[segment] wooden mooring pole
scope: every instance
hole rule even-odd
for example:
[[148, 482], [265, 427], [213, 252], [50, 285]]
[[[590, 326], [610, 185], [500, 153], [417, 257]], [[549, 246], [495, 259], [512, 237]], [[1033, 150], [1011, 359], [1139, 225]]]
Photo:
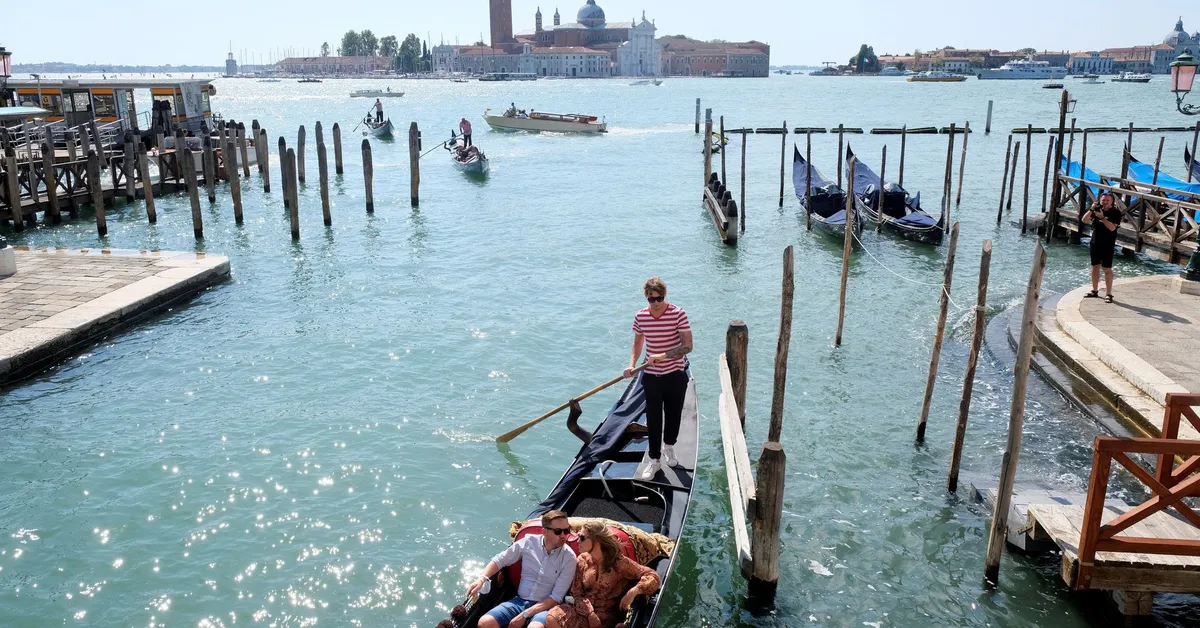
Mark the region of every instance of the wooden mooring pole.
[[198, 193], [198, 187], [193, 152], [185, 149], [182, 153], [176, 151], [176, 156], [179, 166], [183, 171], [190, 203], [194, 234], [195, 239], [203, 239], [203, 220]]
[[1194, 167], [1197, 157], [1196, 155], [1198, 140], [1200, 140], [1200, 121], [1198, 121], [1195, 126], [1193, 134], [1193, 140], [1191, 146], [1190, 160], [1188, 164], [1187, 181], [1188, 183], [1192, 182]]
[[136, 163], [136, 155], [132, 133], [127, 132], [124, 137], [123, 150], [122, 168], [125, 179], [125, 198], [127, 203], [132, 203], [136, 198], [136, 191], [135, 184], [137, 176]]
[[258, 152], [259, 167], [262, 179], [264, 193], [270, 193], [270, 180], [269, 159], [268, 136], [265, 129], [260, 129], [256, 142], [256, 149]]
[[142, 189], [146, 205], [147, 216], [149, 224], [156, 224], [157, 220], [156, 209], [153, 193], [153, 188], [150, 177], [149, 163], [145, 145], [139, 142], [138, 145], [138, 165], [140, 170]]
[[[704, 185], [707, 186], [711, 176], [712, 168], [712, 148], [711, 144], [712, 124], [711, 119], [705, 119], [705, 131], [702, 140], [704, 142], [703, 149]], [[706, 112], [712, 113], [711, 109]]]
[[305, 169], [305, 155], [306, 133], [305, 126], [301, 125], [298, 130], [297, 145], [295, 153], [296, 155], [296, 172], [298, 183], [302, 184], [306, 182]]
[[[835, 336], [835, 347], [840, 347], [842, 339], [844, 321], [848, 275], [852, 245], [854, 216], [854, 207], [855, 195], [849, 192], [846, 196], [846, 216], [844, 228], [844, 240], [842, 266], [840, 284], [838, 317], [837, 328]], [[855, 174], [856, 158], [852, 157], [848, 165], [848, 187], [843, 189], [853, 190], [853, 182]]]
[[740, 230], [743, 234], [745, 230], [745, 216], [746, 212], [745, 195], [746, 167], [746, 157], [747, 137], [748, 133], [743, 132], [741, 135], [741, 163], [740, 176], [741, 180], [739, 209], [740, 207]]
[[[21, 201], [21, 189], [18, 170], [18, 162], [14, 146], [11, 142], [7, 142], [4, 148], [6, 168], [6, 179], [7, 193], [10, 210], [10, 217], [12, 221], [14, 231], [19, 232], [24, 231], [24, 220]], [[90, 156], [89, 158], [89, 178], [90, 176]]]
[[[838, 129], [838, 149], [836, 161], [837, 161], [837, 181], [844, 181], [842, 177], [843, 173], [844, 139], [844, 124], [839, 124]], [[851, 187], [847, 189], [853, 190], [853, 180], [851, 177], [850, 181]]]
[[250, 170], [248, 158], [248, 145], [246, 132], [246, 128], [243, 122], [238, 122], [236, 132], [237, 143], [240, 154], [240, 158], [242, 163], [243, 175], [246, 179], [250, 177]]
[[[1069, 93], [1064, 89], [1060, 98], [1060, 113], [1056, 139], [1054, 143], [1054, 157], [1050, 173], [1057, 173], [1062, 160], [1065, 129], [1066, 115], [1069, 102]], [[1054, 235], [1057, 210], [1056, 205], [1060, 196], [1061, 184], [1057, 176], [1052, 176], [1050, 203], [1045, 218], [1044, 229], [1045, 241], [1049, 242]]]
[[[89, 149], [87, 165], [88, 186], [91, 194], [91, 199], [95, 213], [98, 236], [103, 237], [107, 236], [107, 227], [103, 194], [101, 186], [101, 169], [100, 158], [94, 149]], [[19, 196], [18, 195], [16, 206], [14, 223], [20, 224], [21, 220]], [[15, 167], [12, 175], [15, 177]]]
[[341, 133], [339, 123], [335, 122], [332, 128], [332, 135], [334, 146], [335, 170], [336, 175], [343, 175], [343, 167], [342, 150]]
[[318, 141], [317, 147], [320, 193], [324, 225], [328, 227], [332, 225], [329, 194], [327, 157], [325, 144]]
[[420, 169], [419, 163], [421, 147], [420, 144], [420, 134], [417, 122], [413, 121], [410, 125], [408, 137], [410, 164], [410, 186], [411, 206], [416, 209], [419, 205]]
[[953, 151], [956, 132], [956, 125], [952, 122], [950, 126], [950, 132], [948, 138], [946, 161], [943, 182], [943, 202], [944, 229], [948, 230], [951, 222], [951, 198], [953, 191]]
[[[225, 150], [226, 155], [225, 166], [229, 177], [230, 189], [235, 217], [236, 225], [243, 225], [243, 210], [241, 194], [241, 177], [238, 172], [239, 136], [244, 129], [244, 124], [241, 129], [234, 129], [234, 133], [229, 136]], [[248, 177], [248, 167], [245, 173]]]
[[695, 127], [694, 131], [697, 135], [700, 133], [701, 111], [701, 99], [697, 97], [696, 101], [695, 114]]
[[812, 131], [810, 127], [806, 134], [806, 186], [805, 193], [806, 209], [805, 213], [806, 223], [806, 230], [811, 232], [812, 226], [811, 208], [812, 206], [812, 163], [811, 159], [812, 145]]
[[1014, 381], [1006, 448], [1003, 454], [997, 492], [990, 529], [985, 561], [985, 583], [995, 586], [998, 582], [1001, 556], [1006, 539], [1008, 523], [1007, 518], [1011, 503], [1012, 492], [1018, 461], [1022, 434], [1027, 380], [1029, 371], [1041, 285], [1047, 258], [1040, 240], [1035, 247], [1032, 265], [1026, 293], [1014, 373]]
[[1006, 148], [1004, 167], [1002, 177], [999, 203], [996, 221], [999, 225], [1003, 217], [1005, 193], [1007, 188], [1008, 174], [1011, 159], [1012, 135], [1008, 135], [1008, 148]]
[[901, 132], [901, 147], [898, 171], [898, 185], [903, 189], [905, 159], [906, 151], [906, 142], [907, 130], [906, 125], [903, 125]]
[[46, 210], [46, 216], [52, 224], [61, 224], [61, 214], [57, 191], [58, 186], [54, 164], [54, 143], [48, 132], [47, 140], [42, 145], [42, 164], [43, 178], [46, 188], [48, 204]]
[[777, 587], [779, 572], [780, 535], [786, 472], [786, 455], [780, 442], [783, 419], [784, 394], [786, 387], [787, 361], [790, 342], [794, 288], [793, 246], [788, 246], [784, 252], [780, 331], [775, 355], [772, 406], [768, 439], [761, 450], [756, 471], [756, 502], [751, 527], [752, 576], [749, 581], [748, 595], [760, 603], [769, 603], [773, 600]]
[[254, 145], [256, 160], [256, 168], [261, 177], [263, 171], [262, 146], [259, 139], [262, 129], [257, 119], [253, 119], [252, 122], [250, 137]]
[[748, 344], [748, 329], [744, 321], [734, 319], [727, 328], [726, 341], [726, 357], [728, 365], [740, 422], [743, 432], [745, 428], [745, 401], [747, 384]]
[[783, 123], [781, 135], [781, 155], [780, 178], [779, 207], [783, 207], [783, 203], [785, 188], [785, 175], [786, 153], [786, 149], [788, 130], [786, 119]]
[[1029, 189], [1031, 169], [1032, 141], [1032, 126], [1028, 124], [1027, 129], [1026, 140], [1025, 163], [1022, 204], [1022, 210], [1023, 218], [1028, 215], [1029, 195]]
[[969, 120], [964, 125], [962, 149], [959, 166], [958, 181], [958, 188], [955, 203], [956, 207], [960, 205], [962, 193], [965, 167], [965, 159], [967, 155], [967, 145], [970, 135], [970, 131]]
[[278, 140], [278, 151], [280, 164], [281, 178], [281, 186], [283, 194], [283, 200], [285, 209], [290, 207], [290, 191], [288, 183], [289, 178], [288, 169], [287, 150], [285, 138], [281, 135]]
[[935, 385], [949, 304], [956, 250], [959, 231], [959, 225], [956, 221], [950, 231], [950, 240], [945, 263], [943, 283], [940, 291], [939, 312], [928, 374], [922, 404], [921, 412], [916, 433], [916, 443], [923, 443]]
[[721, 172], [721, 179], [722, 183], [727, 185], [728, 181], [726, 171], [726, 147], [725, 136], [724, 117], [722, 114], [719, 118], [719, 136], [718, 145], [720, 148]]
[[961, 459], [972, 396], [974, 379], [979, 355], [985, 331], [986, 319], [986, 297], [989, 275], [992, 240], [983, 240], [976, 303], [974, 310], [974, 325], [972, 338], [959, 406], [958, 418], [953, 446], [949, 473], [947, 479], [947, 490], [952, 493], [957, 491]]
[[372, 152], [371, 146], [368, 139], [364, 138], [362, 141], [362, 149], [361, 147], [364, 178], [364, 182], [366, 209], [367, 213], [373, 213], [374, 209], [373, 200], [373, 175]]
[[1008, 184], [1008, 195], [1005, 207], [1006, 211], [1011, 210], [1013, 197], [1015, 188], [1015, 182], [1021, 151], [1021, 140], [1016, 140], [1012, 157], [1012, 161], [1010, 173], [1010, 178]]
[[206, 190], [210, 204], [216, 202], [215, 185], [217, 177], [215, 155], [212, 145], [212, 140], [211, 135], [205, 133], [202, 139], [202, 164]]
[[882, 210], [884, 206], [884, 195], [883, 184], [886, 180], [886, 169], [887, 147], [885, 143], [882, 148], [881, 155], [881, 164], [879, 176], [880, 185], [877, 191], [877, 208], [881, 209], [877, 213], [878, 219], [876, 225], [876, 232], [881, 233], [885, 214]]
[[300, 236], [299, 210], [297, 174], [296, 155], [294, 149], [288, 148], [286, 154], [286, 164], [283, 169], [285, 176], [284, 186], [286, 195], [290, 196], [289, 213], [292, 240], [299, 240]]
[[992, 100], [988, 100], [987, 113], [985, 127], [985, 134], [990, 134], [991, 130], [992, 123], [993, 105], [994, 104]]
[[[1054, 146], [1056, 141], [1054, 137], [1050, 137], [1048, 141], [1044, 171], [1041, 204], [1041, 211], [1043, 215], [1048, 218], [1047, 211], [1047, 196], [1049, 181], [1051, 162]], [[1021, 228], [1024, 234], [1027, 228], [1028, 216], [1024, 216]]]

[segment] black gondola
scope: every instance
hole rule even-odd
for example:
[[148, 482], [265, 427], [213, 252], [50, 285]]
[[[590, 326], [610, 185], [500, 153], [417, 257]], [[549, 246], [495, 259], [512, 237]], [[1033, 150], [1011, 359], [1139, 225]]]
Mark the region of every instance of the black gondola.
[[1200, 182], [1200, 161], [1194, 161], [1195, 156], [1191, 155], [1186, 145], [1184, 148], [1184, 158], [1186, 163], [1190, 169], [1191, 173], [1191, 180]]
[[[942, 243], [944, 232], [944, 213], [936, 221], [920, 207], [920, 194], [912, 196], [903, 188], [893, 183], [883, 183], [883, 224], [884, 228], [909, 240], [937, 246]], [[873, 224], [879, 221], [878, 203], [879, 199], [878, 190], [882, 179], [860, 160], [856, 162], [853, 190], [859, 211]], [[847, 144], [846, 157], [847, 168], [850, 159], [854, 154]]]
[[[677, 544], [683, 533], [691, 498], [696, 465], [699, 419], [695, 385], [690, 373], [678, 440], [674, 447], [680, 466], [663, 468], [651, 481], [641, 480], [641, 472], [649, 462], [642, 374], [638, 374], [577, 454], [574, 460], [552, 491], [525, 519], [534, 519], [551, 510], [562, 510], [572, 517], [595, 517], [613, 520], [631, 528], [666, 536]], [[657, 571], [661, 580], [660, 591], [648, 599], [642, 596], [635, 602], [625, 623], [628, 628], [647, 628], [655, 626], [664, 592], [670, 585], [677, 551], [672, 556], [655, 558], [646, 565]], [[507, 568], [492, 578], [490, 591], [464, 604], [465, 615], [452, 618], [455, 628], [476, 628], [479, 618], [500, 603], [515, 596], [516, 585], [506, 576]]]
[[[793, 180], [795, 192], [802, 208], [811, 215], [814, 223], [823, 231], [841, 238], [845, 238], [846, 204], [845, 192], [835, 183], [826, 180], [816, 167], [809, 164], [794, 146]], [[856, 207], [853, 222], [854, 235], [862, 235], [862, 213]], [[808, 206], [807, 186], [811, 170], [811, 193], [812, 207]]]

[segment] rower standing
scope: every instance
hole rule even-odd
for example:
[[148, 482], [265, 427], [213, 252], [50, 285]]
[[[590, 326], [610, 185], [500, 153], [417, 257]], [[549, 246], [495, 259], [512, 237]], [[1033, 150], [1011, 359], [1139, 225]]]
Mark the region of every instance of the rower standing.
[[665, 283], [657, 277], [651, 277], [644, 285], [644, 293], [649, 306], [637, 312], [633, 325], [634, 337], [629, 366], [624, 372], [625, 377], [630, 377], [644, 346], [649, 364], [643, 374], [642, 383], [646, 401], [647, 426], [649, 430], [649, 463], [642, 473], [642, 480], [652, 480], [662, 467], [660, 457], [665, 456], [667, 466], [677, 466], [679, 462], [673, 449], [679, 433], [683, 406], [688, 383], [686, 355], [692, 350], [693, 337], [688, 317], [683, 309], [665, 301], [667, 290]]
[[465, 143], [464, 146], [468, 147], [472, 146], [472, 127], [470, 122], [465, 117], [460, 120], [460, 133]]
[[383, 105], [380, 99], [378, 97], [374, 105], [376, 116], [376, 123], [383, 123]]

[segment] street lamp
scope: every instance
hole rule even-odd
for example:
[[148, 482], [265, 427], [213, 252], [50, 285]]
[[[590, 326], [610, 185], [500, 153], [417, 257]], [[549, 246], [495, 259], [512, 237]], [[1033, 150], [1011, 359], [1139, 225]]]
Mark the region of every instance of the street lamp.
[[11, 53], [6, 50], [3, 46], [0, 46], [0, 105], [7, 105], [7, 82], [11, 75]]
[[1199, 63], [1189, 53], [1185, 51], [1170, 64], [1171, 70], [1171, 91], [1175, 94], [1178, 110], [1185, 115], [1195, 115], [1200, 114], [1200, 107], [1193, 105], [1185, 105], [1183, 101], [1186, 95], [1191, 91]]

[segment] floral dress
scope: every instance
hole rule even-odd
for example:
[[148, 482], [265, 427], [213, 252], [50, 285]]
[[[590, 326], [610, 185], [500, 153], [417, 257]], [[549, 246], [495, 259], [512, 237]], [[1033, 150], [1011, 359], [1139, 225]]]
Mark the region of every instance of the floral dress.
[[560, 628], [590, 628], [589, 617], [594, 611], [599, 618], [601, 628], [612, 628], [624, 617], [619, 607], [621, 599], [627, 592], [631, 581], [637, 581], [635, 588], [639, 594], [649, 595], [657, 591], [660, 585], [659, 576], [654, 570], [636, 563], [625, 556], [621, 556], [614, 571], [601, 573], [600, 566], [589, 552], [578, 556], [577, 570], [569, 592], [574, 599], [573, 603], [558, 605], [549, 611], [549, 615], [555, 618]]

